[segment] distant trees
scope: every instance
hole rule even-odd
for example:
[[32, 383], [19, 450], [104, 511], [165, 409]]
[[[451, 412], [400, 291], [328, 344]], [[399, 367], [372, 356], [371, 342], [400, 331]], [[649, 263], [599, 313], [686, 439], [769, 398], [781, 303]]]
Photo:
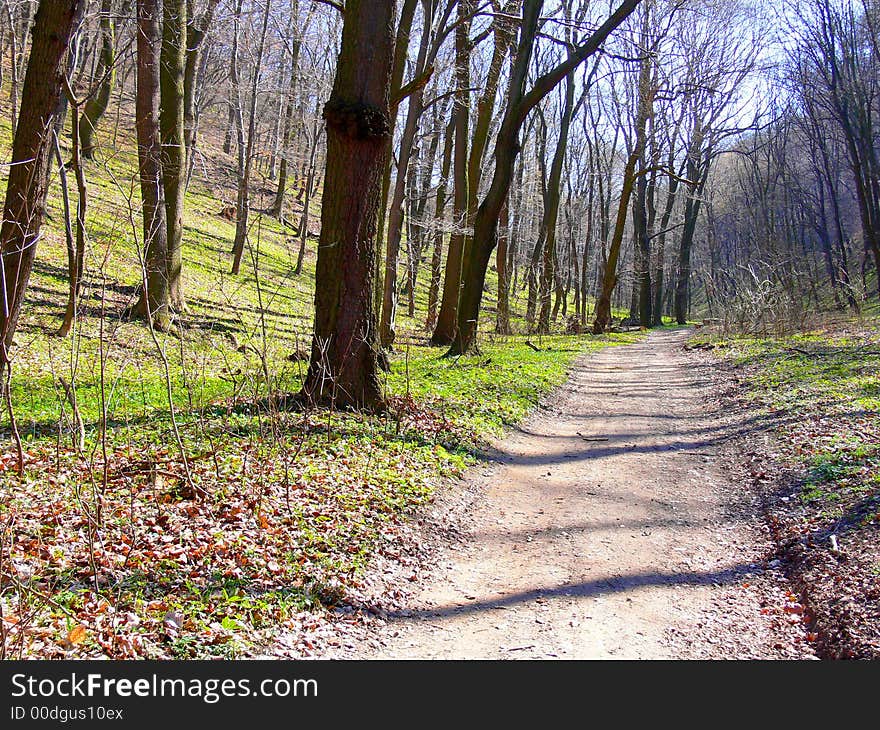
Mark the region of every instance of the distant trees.
[[790, 41], [783, 61], [764, 72], [775, 99], [760, 129], [731, 137], [726, 149], [716, 144], [715, 167], [702, 191], [703, 213], [695, 227], [702, 225], [706, 237], [694, 245], [702, 301], [718, 315], [730, 314], [739, 327], [765, 328], [767, 319], [789, 318], [778, 326], [790, 326], [805, 312], [835, 307], [858, 307], [870, 288], [877, 288], [877, 214], [878, 209], [877, 125], [880, 120], [880, 67], [877, 52], [877, 4], [870, 2], [833, 2], [829, 0], [801, 0], [791, 5], [783, 20]]
[[455, 339], [449, 351], [451, 355], [466, 353], [474, 345], [489, 259], [497, 243], [498, 224], [511, 184], [514, 162], [518, 152], [520, 130], [529, 112], [563, 80], [596, 51], [613, 31], [633, 12], [641, 0], [624, 0], [599, 28], [591, 33], [568, 54], [566, 59], [536, 80], [529, 90], [525, 89], [528, 68], [538, 29], [538, 20], [543, 4], [542, 0], [525, 3], [521, 31], [503, 116], [496, 140], [494, 157], [495, 169], [489, 188], [478, 209], [474, 221], [474, 242], [465, 255], [462, 279], [462, 291], [459, 306]]
[[[405, 0], [379, 3], [302, 0], [82, 0], [63, 60], [77, 125], [69, 128], [63, 95], [53, 116], [59, 161], [73, 168], [78, 182], [117, 151], [132, 118], [137, 140], [143, 286], [129, 312], [166, 331], [182, 325], [185, 192], [214, 188], [218, 213], [233, 223], [232, 269], [239, 273], [258, 215], [272, 215], [282, 224], [292, 278], [310, 274], [318, 204], [321, 208], [312, 359], [302, 395], [310, 402], [381, 408], [376, 353], [415, 326], [454, 356], [475, 348], [484, 295], [490, 294], [496, 333], [603, 332], [620, 321], [651, 328], [671, 316], [681, 323], [703, 308], [717, 315], [766, 281], [813, 306], [857, 306], [880, 266], [880, 160], [876, 145], [880, 106], [880, 11], [872, 0], [799, 0], [773, 18], [791, 41], [763, 56], [771, 23], [754, 4], [737, 0], [556, 0]], [[32, 3], [7, 3], [0, 39], [16, 143], [41, 151], [39, 134], [19, 128], [34, 106], [22, 82], [35, 46], [27, 31], [34, 19]], [[14, 249], [11, 223], [5, 221], [11, 328], [33, 246]], [[78, 244], [71, 249], [67, 327], [77, 312], [76, 290], [89, 276], [76, 254], [90, 239], [78, 217]], [[29, 225], [39, 224], [35, 206], [46, 189], [30, 189]], [[212, 178], [226, 170], [235, 180], [225, 193]], [[21, 185], [20, 164], [11, 169], [10, 184]], [[362, 43], [380, 54], [367, 64]]]
[[[880, 47], [877, 36], [880, 12], [876, 3], [865, 2], [860, 6], [836, 3], [831, 0], [806, 0], [795, 5], [797, 20], [794, 27], [799, 43], [792, 56], [793, 70], [803, 91], [804, 111], [815, 122], [823, 118], [833, 123], [846, 151], [860, 215], [863, 240], [866, 253], [873, 256], [875, 268], [880, 273], [880, 158], [877, 147], [878, 119], [880, 112]], [[876, 285], [880, 293], [880, 275]]]

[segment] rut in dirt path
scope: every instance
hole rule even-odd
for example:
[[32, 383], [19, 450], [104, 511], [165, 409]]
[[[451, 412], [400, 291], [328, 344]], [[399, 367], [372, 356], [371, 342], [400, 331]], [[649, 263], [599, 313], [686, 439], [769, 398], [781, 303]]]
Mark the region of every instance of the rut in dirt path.
[[463, 545], [451, 548], [447, 560], [411, 607], [391, 617], [374, 656], [388, 658], [656, 658], [686, 656], [789, 656], [790, 636], [782, 635], [761, 608], [768, 603], [767, 591], [781, 593], [778, 581], [759, 588], [769, 544], [757, 516], [730, 513], [730, 495], [737, 490], [719, 466], [719, 445], [743, 424], [727, 421], [706, 403], [712, 385], [707, 368], [699, 366], [683, 348], [688, 331], [655, 332], [637, 345], [608, 348], [575, 364], [569, 380], [533, 417], [498, 444], [497, 468], [482, 478], [484, 493], [472, 513]]

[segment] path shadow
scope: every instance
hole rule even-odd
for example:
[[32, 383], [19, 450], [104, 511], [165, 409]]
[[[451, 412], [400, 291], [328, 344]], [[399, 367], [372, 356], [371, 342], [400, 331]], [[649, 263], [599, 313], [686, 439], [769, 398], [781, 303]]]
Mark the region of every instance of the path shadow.
[[407, 619], [438, 618], [467, 615], [516, 606], [543, 599], [564, 598], [588, 598], [611, 594], [624, 593], [651, 586], [708, 585], [728, 585], [764, 571], [758, 563], [743, 563], [720, 570], [707, 572], [660, 573], [656, 572], [632, 574], [570, 584], [562, 584], [551, 587], [540, 587], [495, 598], [478, 600], [465, 605], [449, 605], [420, 609], [399, 609], [386, 614], [389, 619]]

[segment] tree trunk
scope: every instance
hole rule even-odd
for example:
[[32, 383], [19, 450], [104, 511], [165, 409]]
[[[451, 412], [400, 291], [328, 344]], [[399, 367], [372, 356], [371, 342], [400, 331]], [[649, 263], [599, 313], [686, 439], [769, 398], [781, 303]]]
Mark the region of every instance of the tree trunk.
[[611, 325], [612, 296], [617, 283], [617, 266], [623, 239], [626, 216], [635, 181], [635, 172], [638, 159], [638, 155], [634, 150], [629, 156], [626, 165], [614, 232], [609, 246], [608, 255], [603, 267], [600, 292], [596, 302], [593, 329], [593, 334], [601, 334]]
[[347, 0], [345, 12], [341, 48], [332, 94], [323, 112], [327, 123], [327, 155], [322, 214], [322, 224], [316, 272], [315, 316], [310, 365], [300, 397], [310, 403], [375, 411], [385, 407], [378, 375], [377, 323], [373, 299], [377, 242], [376, 228], [382, 181], [391, 136], [390, 99], [394, 44], [395, 0]]
[[300, 244], [294, 271], [297, 276], [301, 274], [305, 255], [308, 233], [312, 192], [312, 186], [316, 173], [316, 157], [321, 131], [319, 127], [319, 109], [315, 109], [315, 123], [312, 130], [312, 137], [309, 154], [309, 165], [306, 178], [305, 193], [302, 212], [299, 225], [299, 234]]
[[69, 281], [67, 306], [63, 320], [57, 335], [65, 338], [70, 331], [76, 316], [76, 310], [84, 269], [84, 261], [86, 242], [85, 220], [87, 211], [88, 193], [82, 162], [82, 151], [80, 135], [81, 121], [78, 104], [74, 103], [71, 105], [72, 125], [72, 137], [71, 166], [74, 171], [78, 196], [77, 201], [75, 247], [68, 246], [68, 273]]
[[166, 213], [167, 239], [167, 270], [170, 304], [180, 312], [185, 307], [181, 280], [183, 223], [186, 163], [186, 153], [184, 137], [184, 82], [186, 51], [186, 36], [187, 14], [186, 0], [164, 0], [160, 80], [160, 129], [163, 155], [162, 166]]
[[142, 287], [139, 301], [134, 310], [134, 315], [146, 318], [151, 317], [156, 328], [164, 330], [170, 326], [170, 292], [167, 265], [167, 233], [164, 188], [161, 164], [162, 158], [160, 124], [160, 92], [161, 0], [138, 0], [136, 125], [137, 129], [140, 185], [142, 200], [143, 234], [143, 258]]
[[[388, 227], [384, 265], [383, 299], [380, 323], [380, 343], [383, 348], [391, 347], [395, 338], [394, 328], [398, 298], [397, 283], [397, 273], [404, 218], [403, 210], [409, 166], [413, 152], [419, 121], [423, 107], [423, 92], [420, 87], [409, 96], [406, 122], [400, 141], [398, 153], [398, 164], [391, 206], [388, 215]], [[424, 18], [417, 58], [414, 68], [414, 77], [419, 77], [425, 72], [431, 34], [432, 21], [431, 10], [434, 5], [423, 1]]]
[[453, 230], [449, 241], [441, 302], [436, 324], [431, 339], [431, 345], [440, 346], [451, 344], [455, 336], [457, 311], [460, 293], [465, 237], [464, 227], [467, 222], [468, 200], [468, 173], [470, 58], [472, 50], [469, 34], [472, 0], [461, 0], [458, 7], [458, 24], [455, 34], [456, 63], [455, 74], [455, 83], [457, 90], [454, 109], [455, 119], [455, 145], [453, 157]]
[[[665, 255], [665, 248], [666, 232], [674, 208], [679, 182], [677, 178], [670, 178], [666, 199], [665, 207], [661, 218], [657, 240], [656, 264], [654, 282], [653, 326], [662, 326]], [[674, 152], [671, 151], [667, 166], [672, 169], [674, 162]]]
[[432, 332], [436, 324], [437, 310], [442, 272], [442, 254], [444, 234], [443, 227], [443, 218], [447, 200], [448, 182], [452, 162], [453, 146], [455, 139], [454, 129], [455, 117], [454, 113], [445, 131], [444, 148], [440, 179], [437, 190], [434, 217], [436, 228], [434, 235], [434, 244], [431, 263], [431, 277], [428, 294], [428, 308], [425, 329]]
[[[393, 62], [391, 83], [392, 95], [402, 87], [408, 54], [410, 35], [418, 0], [403, 0], [395, 41], [395, 53]], [[384, 169], [377, 225], [380, 241], [384, 241], [393, 162], [391, 146], [389, 145]], [[384, 284], [383, 277], [382, 252], [380, 247], [377, 252], [376, 282], [374, 292], [376, 313], [381, 312]], [[394, 127], [398, 114], [398, 103], [391, 105], [390, 116]]]
[[500, 232], [496, 255], [496, 266], [498, 277], [498, 288], [495, 333], [505, 335], [510, 334], [510, 313], [509, 308], [510, 274], [508, 264], [508, 253], [510, 237], [509, 226], [509, 198], [502, 209], [499, 222]]
[[22, 105], [14, 138], [0, 236], [0, 251], [3, 268], [1, 277], [3, 306], [0, 312], [0, 370], [9, 364], [11, 347], [33, 263], [45, 211], [49, 169], [52, 156], [52, 132], [64, 81], [64, 59], [80, 0], [40, 0], [33, 26], [31, 50], [21, 95], [28, 101]]
[[[689, 182], [685, 207], [684, 222], [678, 250], [678, 265], [674, 301], [674, 312], [678, 325], [686, 324], [689, 305], [689, 285], [691, 270], [691, 252], [703, 194], [708, 175], [708, 164], [701, 164], [703, 158], [702, 149], [703, 137], [701, 129], [697, 125], [688, 154], [687, 170]], [[708, 152], [705, 159], [710, 159]]]
[[199, 70], [201, 65], [202, 47], [220, 0], [209, 0], [207, 6], [204, 11], [198, 18], [192, 17], [188, 19], [186, 40], [186, 58], [184, 74], [184, 130], [185, 147], [187, 151], [187, 185], [191, 176], [194, 162], [197, 143], [197, 112], [195, 99], [196, 95], [195, 90], [198, 82]]
[[248, 128], [246, 142], [244, 165], [240, 172], [237, 200], [236, 231], [233, 247], [233, 261], [231, 273], [235, 275], [239, 274], [241, 261], [248, 236], [250, 204], [250, 185], [256, 139], [256, 109], [259, 84], [262, 68], [271, 4], [270, 0], [265, 0], [261, 32], [251, 79], [248, 119]]
[[551, 304], [552, 291], [556, 276], [556, 233], [560, 200], [560, 189], [562, 173], [567, 149], [568, 136], [574, 110], [575, 96], [575, 83], [574, 74], [569, 74], [566, 80], [565, 98], [558, 139], [545, 196], [543, 227], [545, 231], [540, 292], [541, 303], [537, 331], [542, 334], [549, 334], [550, 326]]
[[[637, 168], [644, 160], [647, 138], [647, 125], [653, 109], [653, 97], [650, 85], [650, 57], [646, 57], [640, 62], [636, 125], [634, 145], [626, 164], [615, 228], [602, 278], [602, 287], [597, 301], [593, 329], [594, 334], [600, 334], [611, 325], [611, 298], [617, 283], [617, 265], [623, 238], [625, 221], [628, 208], [636, 184], [645, 185], [644, 173], [637, 176]], [[647, 234], [644, 208], [637, 204], [634, 211], [634, 221], [637, 229], [636, 234], [643, 237], [647, 246]], [[637, 243], [634, 253], [637, 263], [642, 257], [644, 250]], [[639, 265], [640, 269], [649, 269], [649, 261]], [[644, 195], [644, 188], [640, 188], [638, 195]], [[648, 292], [650, 292], [650, 279], [648, 279]]]
[[93, 159], [96, 146], [94, 135], [99, 122], [108, 108], [112, 91], [115, 84], [115, 31], [112, 16], [112, 0], [102, 0], [99, 23], [101, 38], [101, 48], [97, 74], [99, 85], [97, 90], [86, 103], [78, 123], [81, 156], [87, 159]]

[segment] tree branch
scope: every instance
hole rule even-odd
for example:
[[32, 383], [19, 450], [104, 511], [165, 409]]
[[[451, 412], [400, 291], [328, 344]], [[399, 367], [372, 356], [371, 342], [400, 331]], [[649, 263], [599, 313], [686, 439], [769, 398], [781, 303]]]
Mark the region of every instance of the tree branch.
[[434, 74], [434, 67], [430, 66], [421, 74], [413, 79], [408, 83], [395, 92], [392, 96], [391, 101], [392, 108], [397, 106], [405, 99], [417, 91], [423, 90]]
[[312, 0], [314, 2], [327, 5], [335, 9], [344, 15], [345, 9], [343, 3], [339, 0]]
[[635, 9], [640, 4], [641, 0], [624, 0], [617, 10], [591, 35], [587, 41], [576, 48], [566, 61], [562, 62], [550, 71], [537, 79], [533, 87], [521, 100], [518, 111], [518, 116], [520, 120], [524, 119], [533, 108], [548, 94], [555, 88], [558, 83], [600, 48], [607, 38]]

